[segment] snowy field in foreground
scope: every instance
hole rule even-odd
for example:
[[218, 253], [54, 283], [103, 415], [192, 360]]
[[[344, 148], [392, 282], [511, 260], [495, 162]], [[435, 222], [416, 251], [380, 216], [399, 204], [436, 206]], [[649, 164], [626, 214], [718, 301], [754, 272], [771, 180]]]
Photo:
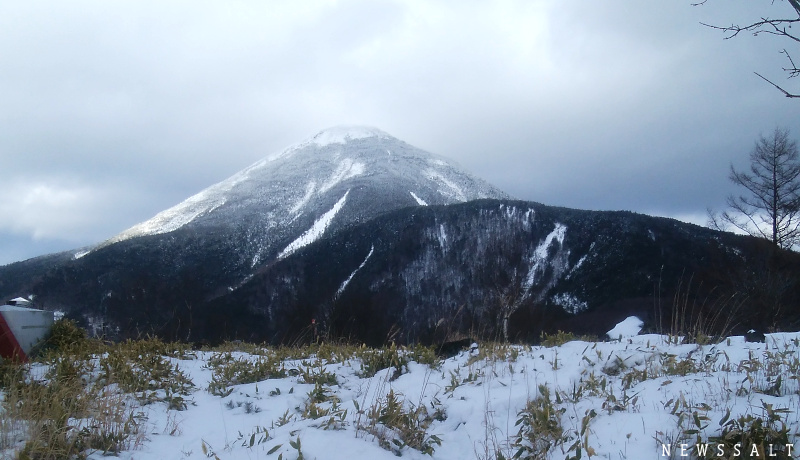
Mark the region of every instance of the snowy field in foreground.
[[[546, 458], [574, 458], [580, 448], [583, 458], [629, 459], [665, 458], [663, 444], [670, 444], [673, 458], [681, 458], [680, 442], [693, 452], [698, 434], [704, 440], [721, 432], [720, 420], [732, 420], [743, 414], [766, 417], [766, 407], [777, 409], [788, 428], [790, 442], [797, 442], [800, 429], [799, 349], [800, 333], [768, 334], [765, 343], [748, 343], [741, 337], [731, 337], [716, 345], [674, 344], [664, 335], [640, 335], [609, 342], [572, 341], [558, 346], [486, 346], [462, 352], [433, 366], [410, 361], [401, 373], [391, 367], [364, 378], [360, 358], [323, 360], [313, 357], [283, 361], [286, 377], [227, 387], [212, 395], [208, 390], [214, 372], [208, 362], [223, 355], [212, 352], [196, 352], [188, 359], [169, 359], [193, 380], [195, 387], [186, 398], [186, 410], [170, 410], [163, 401], [141, 406], [143, 438], [133, 450], [120, 453], [119, 458], [130, 459], [294, 459], [389, 459], [399, 456], [415, 459], [511, 458], [526, 442], [516, 441], [521, 411], [547, 387], [562, 434], [551, 442]], [[390, 391], [405, 413], [414, 412], [425, 428], [415, 444], [430, 447], [429, 455], [401, 440], [402, 433], [381, 423]], [[242, 352], [232, 352], [229, 358], [255, 360], [259, 357]], [[320, 377], [324, 384], [303, 383], [305, 374]], [[89, 458], [105, 458], [98, 451]]]

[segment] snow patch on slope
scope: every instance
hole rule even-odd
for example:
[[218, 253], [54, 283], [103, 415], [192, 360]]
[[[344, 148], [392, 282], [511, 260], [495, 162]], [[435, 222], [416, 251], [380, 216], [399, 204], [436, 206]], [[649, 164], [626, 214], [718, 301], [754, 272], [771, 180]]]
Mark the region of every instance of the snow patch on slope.
[[409, 192], [411, 195], [419, 205], [424, 206], [428, 206], [428, 203], [423, 200], [417, 196], [414, 192]]
[[573, 295], [568, 293], [561, 293], [551, 297], [552, 302], [557, 305], [562, 307], [566, 311], [572, 314], [576, 314], [586, 310], [588, 307], [587, 301], [582, 301]]
[[592, 242], [586, 254], [581, 257], [575, 265], [575, 266], [571, 268], [566, 278], [569, 279], [573, 274], [574, 272], [580, 268], [591, 254], [597, 242]]
[[513, 219], [517, 218], [518, 211], [522, 212], [518, 220], [522, 223], [524, 231], [529, 231], [535, 219], [535, 210], [532, 208], [527, 208], [523, 212], [515, 206], [506, 206], [502, 203], [499, 208], [500, 210], [505, 212], [506, 219]]
[[447, 235], [443, 224], [440, 224], [439, 229], [437, 236], [440, 246], [443, 250], [443, 252], [446, 252], [447, 242]]
[[291, 243], [278, 255], [278, 259], [283, 259], [297, 250], [315, 241], [321, 237], [330, 224], [337, 213], [341, 210], [345, 203], [349, 193], [349, 189], [334, 205], [331, 209], [318, 218], [311, 227]]
[[263, 166], [265, 162], [261, 161], [225, 180], [207, 188], [176, 205], [157, 214], [152, 218], [144, 222], [139, 223], [106, 241], [101, 247], [110, 244], [141, 236], [164, 234], [177, 230], [193, 221], [198, 217], [211, 212], [226, 203], [228, 194], [234, 187], [248, 180], [252, 171]]
[[363, 268], [373, 253], [374, 251], [374, 244], [370, 250], [368, 254], [362, 263], [350, 275], [341, 285], [337, 291], [335, 297], [339, 297], [345, 289], [356, 273]]
[[425, 170], [425, 176], [429, 179], [434, 181], [444, 186], [438, 189], [439, 192], [446, 197], [462, 202], [468, 201], [466, 195], [462, 189], [459, 186], [448, 179], [440, 173], [432, 169]]
[[[581, 257], [573, 268], [572, 271], [573, 272], [581, 267], [587, 258], [589, 254], [587, 253]], [[591, 246], [590, 249], [591, 251]]]
[[225, 195], [214, 193], [219, 190], [206, 189], [175, 206], [159, 213], [149, 220], [136, 225], [112, 238], [109, 243], [121, 241], [140, 236], [161, 234], [174, 231], [190, 223], [199, 216], [212, 211], [225, 203]]
[[531, 257], [531, 266], [523, 287], [525, 292], [528, 292], [535, 283], [539, 274], [544, 272], [547, 262], [547, 258], [549, 250], [554, 240], [558, 241], [559, 245], [563, 245], [563, 243], [567, 227], [560, 223], [556, 223], [554, 229], [537, 247]]
[[312, 181], [307, 184], [306, 189], [304, 195], [290, 210], [290, 214], [296, 214], [309, 202], [313, 195], [316, 188], [316, 181]]
[[320, 188], [318, 193], [324, 193], [339, 183], [348, 179], [364, 174], [366, 168], [364, 164], [359, 162], [354, 162], [352, 159], [346, 158], [337, 167], [337, 168]]
[[537, 247], [535, 254], [538, 260], [544, 260], [547, 256], [549, 248], [552, 243], [553, 239], [555, 239], [560, 243], [558, 244], [563, 244], [564, 239], [566, 231], [566, 226], [557, 222], [553, 231], [545, 238], [544, 242]]

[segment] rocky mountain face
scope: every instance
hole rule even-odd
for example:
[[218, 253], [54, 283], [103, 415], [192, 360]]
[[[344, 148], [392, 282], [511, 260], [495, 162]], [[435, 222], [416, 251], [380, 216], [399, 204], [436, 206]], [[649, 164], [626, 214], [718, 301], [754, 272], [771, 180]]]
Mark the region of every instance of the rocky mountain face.
[[[785, 327], [799, 326], [797, 304], [782, 311], [761, 304], [768, 281], [762, 277], [765, 249], [759, 241], [675, 221], [625, 212], [594, 212], [550, 207], [535, 203], [504, 200], [482, 200], [454, 205], [398, 210], [304, 248], [293, 256], [264, 267], [247, 284], [208, 303], [195, 318], [207, 318], [194, 324], [205, 338], [225, 330], [221, 336], [259, 337], [274, 342], [290, 342], [316, 337], [344, 337], [375, 344], [389, 340], [435, 342], [466, 336], [529, 341], [539, 340], [541, 333], [562, 330], [601, 336], [629, 314], [641, 317], [652, 330], [692, 329], [694, 321], [707, 333], [725, 329], [741, 333], [752, 327], [767, 329], [777, 321]], [[796, 273], [800, 267], [796, 254], [786, 254], [784, 273]], [[796, 287], [784, 299], [799, 298]]]
[[[466, 335], [535, 340], [541, 332], [559, 329], [601, 334], [631, 312], [647, 319], [651, 327], [670, 330], [676, 309], [683, 308], [683, 317], [729, 325], [797, 321], [797, 286], [780, 280], [798, 271], [796, 253], [784, 254], [780, 273], [759, 268], [765, 252], [757, 240], [721, 233], [671, 220], [621, 212], [580, 211], [510, 200], [503, 192], [459, 169], [449, 160], [424, 152], [371, 127], [333, 128], [260, 162], [90, 250], [47, 256], [0, 267], [0, 297], [33, 296], [40, 307], [61, 310], [108, 337], [121, 338], [149, 334], [190, 341], [213, 341], [236, 338], [272, 342], [341, 338], [377, 343], [385, 341], [436, 341]], [[746, 315], [771, 294], [779, 293], [782, 308], [754, 317]]]

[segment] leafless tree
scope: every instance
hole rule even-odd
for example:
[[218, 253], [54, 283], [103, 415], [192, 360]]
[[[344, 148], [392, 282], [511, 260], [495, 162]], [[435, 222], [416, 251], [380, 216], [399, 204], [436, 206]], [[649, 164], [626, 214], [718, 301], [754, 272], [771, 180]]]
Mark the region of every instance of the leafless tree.
[[[743, 24], [733, 24], [729, 26], [721, 26], [701, 23], [708, 27], [719, 30], [726, 34], [725, 39], [729, 39], [737, 36], [742, 33], [750, 33], [755, 36], [766, 35], [778, 36], [787, 40], [796, 48], [800, 48], [800, 35], [791, 30], [792, 26], [800, 22], [800, 0], [770, 0], [772, 4], [784, 5], [784, 1], [790, 6], [783, 17], [777, 18], [772, 18], [768, 16], [763, 16], [758, 20]], [[790, 78], [800, 76], [800, 70], [794, 60], [790, 51], [785, 48], [780, 51], [788, 59], [788, 66], [783, 68]], [[800, 98], [800, 94], [788, 91], [755, 71], [755, 74], [776, 88], [789, 98]], [[692, 4], [696, 6], [704, 4], [709, 0], [702, 0]]]
[[730, 210], [723, 212], [720, 216], [710, 211], [710, 227], [721, 229], [729, 224], [751, 235], [768, 239], [775, 247], [790, 249], [800, 244], [800, 163], [796, 141], [790, 139], [788, 129], [776, 128], [769, 138], [760, 137], [750, 154], [750, 172], [738, 171], [731, 164], [729, 180], [746, 190], [739, 196], [731, 195], [726, 199]]

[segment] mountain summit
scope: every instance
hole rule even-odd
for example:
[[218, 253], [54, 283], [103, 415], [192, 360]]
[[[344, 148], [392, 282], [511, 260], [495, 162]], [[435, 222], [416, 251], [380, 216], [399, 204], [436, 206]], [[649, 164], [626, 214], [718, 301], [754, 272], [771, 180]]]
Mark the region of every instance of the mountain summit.
[[363, 222], [383, 213], [406, 206], [451, 204], [482, 198], [509, 198], [505, 193], [464, 171], [452, 161], [416, 148], [376, 128], [357, 126], [340, 126], [321, 131], [309, 139], [262, 160], [174, 206], [110, 239], [103, 246], [142, 236], [165, 234], [182, 228], [199, 229], [226, 228], [244, 236], [247, 244], [236, 249], [242, 257], [250, 258], [252, 266], [275, 257], [284, 257], [322, 236], [354, 223]]

